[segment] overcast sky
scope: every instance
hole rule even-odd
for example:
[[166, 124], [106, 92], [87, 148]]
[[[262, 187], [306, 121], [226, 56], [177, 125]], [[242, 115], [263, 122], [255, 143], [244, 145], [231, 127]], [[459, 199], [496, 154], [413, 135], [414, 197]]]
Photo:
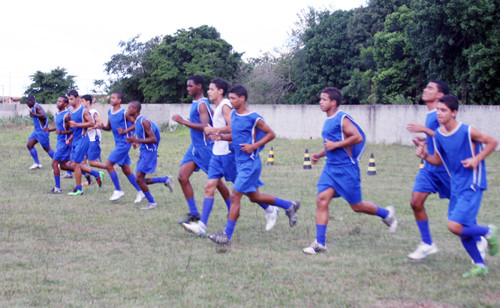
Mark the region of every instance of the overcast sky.
[[325, 0], [287, 1], [263, 0], [243, 1], [235, 0], [203, 1], [199, 0], [177, 1], [85, 0], [87, 1], [39, 0], [5, 0], [0, 3], [0, 96], [21, 96], [26, 88], [31, 82], [30, 76], [37, 71], [48, 72], [57, 67], [65, 68], [70, 75], [74, 75], [80, 94], [86, 94], [93, 89], [93, 79], [108, 79], [104, 71], [104, 64], [109, 61], [112, 55], [120, 52], [119, 41], [127, 41], [136, 35], [140, 34], [140, 41], [146, 41], [155, 36], [173, 34], [179, 29], [186, 29], [203, 25], [213, 26], [218, 30], [222, 38], [232, 45], [235, 51], [245, 53], [244, 57], [255, 57], [283, 46], [298, 19], [297, 14], [310, 5], [318, 9], [330, 8], [346, 10], [364, 5], [367, 0]]

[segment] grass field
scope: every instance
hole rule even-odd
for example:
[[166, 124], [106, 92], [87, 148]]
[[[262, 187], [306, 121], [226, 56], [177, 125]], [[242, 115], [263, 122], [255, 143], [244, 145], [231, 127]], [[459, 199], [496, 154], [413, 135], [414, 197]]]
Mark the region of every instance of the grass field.
[[[287, 199], [302, 199], [298, 224], [293, 228], [288, 227], [288, 219], [281, 210], [276, 227], [271, 232], [265, 232], [265, 213], [261, 208], [244, 200], [230, 250], [220, 254], [210, 240], [188, 234], [175, 222], [186, 214], [187, 206], [177, 182], [173, 194], [163, 185], [149, 186], [159, 206], [155, 211], [142, 211], [133, 202], [136, 193], [120, 171], [120, 180], [126, 196], [114, 204], [107, 200], [114, 190], [109, 177], [105, 178], [103, 188], [84, 187], [85, 195], [78, 197], [45, 194], [54, 186], [49, 156], [37, 145], [43, 169], [31, 171], [27, 168], [33, 163], [25, 145], [32, 128], [19, 125], [3, 124], [0, 129], [0, 306], [116, 306], [265, 307], [500, 307], [500, 256], [486, 257], [490, 272], [485, 278], [462, 279], [461, 274], [471, 267], [470, 261], [458, 238], [446, 229], [447, 201], [431, 196], [426, 205], [432, 233], [440, 252], [421, 262], [412, 262], [406, 255], [416, 248], [420, 240], [409, 202], [413, 181], [420, 163], [412, 148], [392, 145], [369, 145], [361, 163], [364, 198], [382, 206], [395, 205], [399, 222], [398, 232], [392, 235], [378, 218], [353, 212], [344, 200], [336, 199], [330, 206], [330, 219], [327, 234], [328, 253], [309, 257], [300, 251], [315, 238], [316, 183], [324, 161], [310, 170], [303, 170], [304, 150], [314, 153], [322, 148], [321, 140], [275, 140], [267, 146], [261, 156], [264, 163], [262, 178], [267, 184], [260, 190]], [[176, 132], [163, 132], [156, 175], [177, 174], [179, 163], [189, 143], [188, 131], [183, 129]], [[495, 152], [487, 160], [490, 189], [485, 193], [478, 221], [482, 224], [492, 223], [500, 225], [500, 153]], [[226, 206], [217, 194], [216, 201], [208, 226], [209, 233], [224, 228], [226, 217]], [[191, 178], [200, 211], [206, 177], [205, 173], [195, 173]], [[374, 154], [377, 174], [368, 178], [366, 174], [370, 152]], [[103, 158], [111, 151], [113, 144], [111, 133], [104, 133]], [[264, 166], [271, 145], [274, 149], [276, 166]], [[61, 179], [63, 192], [67, 193], [74, 188], [74, 180]], [[130, 151], [134, 169], [139, 151]], [[55, 134], [51, 144], [55, 148]]]

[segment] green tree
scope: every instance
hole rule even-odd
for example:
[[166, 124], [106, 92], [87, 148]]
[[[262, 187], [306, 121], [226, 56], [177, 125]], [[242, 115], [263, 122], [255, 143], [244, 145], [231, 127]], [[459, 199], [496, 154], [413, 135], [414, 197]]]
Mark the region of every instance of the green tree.
[[200, 74], [208, 81], [213, 78], [218, 77], [231, 81], [237, 76], [241, 62], [242, 54], [233, 51], [232, 46], [220, 37], [220, 35], [215, 28], [204, 25], [199, 27], [179, 30], [173, 35], [166, 35], [162, 41], [148, 56], [145, 62], [146, 76], [139, 81], [139, 89], [143, 92], [145, 101], [163, 103], [175, 103], [188, 101], [186, 87], [186, 81], [189, 76], [196, 74]]
[[47, 73], [36, 71], [35, 74], [30, 76], [32, 83], [24, 93], [26, 95], [34, 95], [37, 102], [47, 104], [52, 103], [56, 103], [58, 97], [66, 94], [69, 90], [77, 88], [74, 81], [75, 76], [67, 75], [66, 69], [58, 67]]

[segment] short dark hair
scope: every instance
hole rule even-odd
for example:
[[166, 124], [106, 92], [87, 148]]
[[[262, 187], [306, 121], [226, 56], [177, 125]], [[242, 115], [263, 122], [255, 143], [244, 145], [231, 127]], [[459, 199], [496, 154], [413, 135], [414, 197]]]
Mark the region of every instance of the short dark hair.
[[34, 95], [30, 95], [26, 98], [26, 102], [29, 102], [27, 101], [31, 102], [35, 102], [35, 97]]
[[442, 97], [437, 101], [444, 104], [452, 111], [458, 111], [459, 105], [459, 101], [457, 97], [453, 95], [446, 95]]
[[449, 87], [447, 83], [441, 80], [433, 80], [429, 81], [436, 84], [439, 92], [443, 93], [444, 95], [448, 95], [449, 93]]
[[228, 91], [229, 86], [228, 82], [223, 79], [219, 78], [215, 78], [211, 80], [210, 83], [213, 83], [218, 89], [222, 89], [223, 91], [222, 95], [225, 97]]
[[201, 84], [203, 89], [204, 85], [205, 87], [205, 82], [204, 78], [200, 75], [196, 74], [198, 75], [193, 75], [188, 78], [188, 81], [191, 80], [196, 84]]
[[137, 110], [140, 114], [141, 108], [141, 103], [138, 101], [133, 101], [128, 104], [134, 107], [138, 109]]
[[81, 98], [87, 101], [91, 101], [90, 102], [91, 105], [93, 101], [92, 96], [87, 94], [88, 95], [85, 95], [81, 96]]
[[69, 102], [69, 100], [67, 96], [66, 95], [62, 95], [58, 97], [63, 99], [65, 104], [68, 104]]
[[122, 92], [118, 91], [115, 91], [110, 94], [114, 94], [118, 96], [118, 98], [122, 100], [123, 102], [124, 94]]
[[241, 85], [237, 85], [233, 87], [229, 90], [229, 93], [231, 93], [235, 94], [239, 97], [244, 96], [245, 98], [245, 102], [248, 98], [248, 92], [246, 88]]
[[330, 100], [334, 100], [337, 102], [337, 106], [339, 106], [341, 104], [342, 100], [343, 97], [341, 92], [338, 88], [332, 87], [326, 87], [320, 92], [326, 94], [329, 96]]
[[79, 97], [79, 93], [75, 90], [70, 90], [67, 94], [68, 98], [70, 96]]

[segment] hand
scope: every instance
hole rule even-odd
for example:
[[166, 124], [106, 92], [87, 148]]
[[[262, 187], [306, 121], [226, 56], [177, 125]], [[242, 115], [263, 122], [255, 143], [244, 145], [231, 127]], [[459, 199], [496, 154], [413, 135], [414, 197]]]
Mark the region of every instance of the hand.
[[123, 128], [119, 128], [117, 129], [118, 133], [122, 135], [123, 134], [125, 134], [125, 130], [121, 129]]
[[222, 134], [221, 136], [220, 132], [213, 132], [208, 135], [208, 139], [209, 138], [214, 141], [218, 141], [222, 140]]
[[49, 132], [49, 128], [48, 127], [44, 127], [43, 129], [45, 132]]
[[408, 131], [409, 131], [413, 133], [423, 132], [425, 131], [425, 127], [420, 124], [416, 123], [412, 123], [407, 126]]
[[425, 160], [428, 154], [425, 149], [425, 145], [423, 144], [418, 144], [416, 150], [416, 156], [420, 158]]
[[325, 144], [325, 148], [328, 152], [329, 151], [333, 150], [337, 148], [336, 146], [336, 142], [334, 142], [325, 138], [326, 142], [325, 140], [324, 146]]
[[179, 114], [175, 114], [172, 118], [172, 120], [180, 124], [183, 124], [184, 120]]
[[243, 152], [251, 154], [249, 153], [252, 153], [255, 149], [255, 148], [253, 144], [238, 144], [242, 147], [241, 149]]
[[472, 157], [461, 161], [464, 167], [469, 169], [473, 169], [477, 168], [477, 167], [479, 163], [478, 159], [476, 157]]
[[422, 137], [414, 137], [412, 140], [415, 145], [417, 146], [421, 145], [425, 145], [426, 143], [426, 139]]
[[126, 137], [127, 144], [128, 143], [134, 143], [136, 142], [136, 138], [132, 136], [128, 137]]
[[208, 135], [209, 135], [216, 132], [216, 128], [215, 130], [210, 124], [206, 124], [208, 125], [204, 127], [204, 133]]
[[319, 154], [313, 154], [311, 157], [311, 161], [313, 165], [316, 165], [318, 162], [320, 158]]
[[77, 123], [74, 121], [70, 121], [69, 124], [70, 127], [73, 128], [77, 127]]
[[133, 144], [132, 142], [132, 146], [135, 150], [136, 149], [139, 147], [139, 143], [135, 142]]

